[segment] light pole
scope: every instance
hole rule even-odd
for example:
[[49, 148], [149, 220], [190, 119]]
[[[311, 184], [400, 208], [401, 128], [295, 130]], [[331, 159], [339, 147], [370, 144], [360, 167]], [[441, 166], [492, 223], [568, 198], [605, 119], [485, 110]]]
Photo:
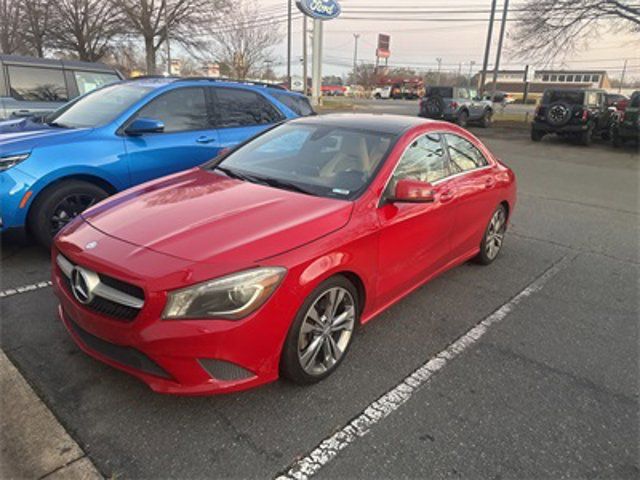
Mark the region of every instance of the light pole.
[[353, 71], [353, 80], [355, 84], [357, 81], [357, 68], [358, 46], [358, 40], [360, 36], [360, 34], [356, 33], [353, 34], [355, 40], [354, 47]]
[[436, 84], [439, 85], [440, 85], [441, 72], [441, 68], [442, 58], [437, 57], [436, 60], [438, 65], [437, 72], [437, 80]]

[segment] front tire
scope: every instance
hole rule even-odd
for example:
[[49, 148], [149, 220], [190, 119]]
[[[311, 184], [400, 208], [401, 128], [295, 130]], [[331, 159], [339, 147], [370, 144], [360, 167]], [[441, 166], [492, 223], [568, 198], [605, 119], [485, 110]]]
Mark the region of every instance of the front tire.
[[30, 210], [28, 224], [30, 231], [39, 243], [46, 248], [50, 248], [53, 239], [57, 232], [83, 211], [108, 196], [108, 192], [91, 183], [77, 180], [69, 180], [50, 186], [38, 195]]
[[476, 261], [483, 265], [489, 265], [496, 259], [501, 250], [507, 225], [507, 209], [502, 203], [494, 212], [485, 231], [480, 247], [480, 251], [476, 257]]
[[483, 115], [481, 119], [480, 126], [483, 128], [490, 128], [492, 124], [492, 122], [493, 112], [490, 110], [486, 110]]
[[316, 287], [302, 305], [287, 335], [280, 363], [280, 369], [283, 376], [298, 384], [309, 384], [318, 382], [335, 371], [344, 358], [352, 342], [354, 330], [359, 318], [360, 310], [357, 290], [345, 276], [337, 275], [326, 280]]
[[532, 128], [531, 131], [531, 140], [535, 142], [540, 142], [542, 139], [544, 135], [543, 133], [538, 130]]
[[469, 114], [464, 110], [459, 113], [456, 124], [464, 129], [467, 126]]
[[584, 146], [586, 147], [590, 146], [592, 141], [593, 135], [593, 128], [588, 128], [588, 129], [580, 133], [579, 138], [579, 143]]

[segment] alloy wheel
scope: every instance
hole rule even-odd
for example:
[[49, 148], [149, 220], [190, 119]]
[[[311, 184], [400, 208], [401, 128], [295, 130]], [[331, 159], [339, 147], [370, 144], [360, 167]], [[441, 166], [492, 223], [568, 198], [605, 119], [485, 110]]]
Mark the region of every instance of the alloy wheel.
[[306, 313], [300, 329], [297, 352], [300, 365], [307, 375], [318, 376], [322, 375], [334, 366], [341, 359], [349, 344], [354, 329], [356, 314], [356, 305], [353, 297], [349, 291], [342, 287], [333, 287], [322, 293], [309, 308]]
[[96, 199], [92, 195], [80, 194], [74, 194], [64, 197], [55, 208], [50, 220], [50, 230], [52, 235], [54, 235], [84, 210], [96, 203]]
[[494, 214], [491, 220], [486, 234], [485, 249], [486, 256], [491, 260], [495, 259], [501, 249], [506, 229], [506, 215], [503, 208], [499, 208]]

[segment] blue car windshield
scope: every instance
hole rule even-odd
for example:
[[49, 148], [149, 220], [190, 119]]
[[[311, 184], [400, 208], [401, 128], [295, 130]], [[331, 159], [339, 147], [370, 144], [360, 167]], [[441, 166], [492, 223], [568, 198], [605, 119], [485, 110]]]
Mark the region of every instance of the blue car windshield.
[[105, 87], [88, 94], [50, 114], [45, 120], [46, 123], [65, 128], [80, 128], [87, 127], [91, 128], [103, 125], [112, 121], [147, 94], [153, 88], [147, 86], [127, 84], [118, 84]]
[[232, 152], [220, 162], [215, 162], [211, 166], [229, 176], [257, 183], [262, 183], [279, 188], [294, 190], [312, 195], [332, 197], [350, 200], [359, 195], [368, 184], [383, 161], [396, 139], [394, 135], [373, 131], [353, 129], [307, 122], [300, 124], [294, 122], [279, 126], [256, 138]]

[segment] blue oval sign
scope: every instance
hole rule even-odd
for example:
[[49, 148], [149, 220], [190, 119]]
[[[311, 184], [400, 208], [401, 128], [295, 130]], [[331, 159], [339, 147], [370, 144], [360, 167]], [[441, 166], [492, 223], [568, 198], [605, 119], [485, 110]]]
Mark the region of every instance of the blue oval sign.
[[333, 19], [339, 16], [341, 12], [341, 8], [337, 0], [296, 0], [296, 4], [299, 10], [306, 15], [314, 19], [327, 20]]

